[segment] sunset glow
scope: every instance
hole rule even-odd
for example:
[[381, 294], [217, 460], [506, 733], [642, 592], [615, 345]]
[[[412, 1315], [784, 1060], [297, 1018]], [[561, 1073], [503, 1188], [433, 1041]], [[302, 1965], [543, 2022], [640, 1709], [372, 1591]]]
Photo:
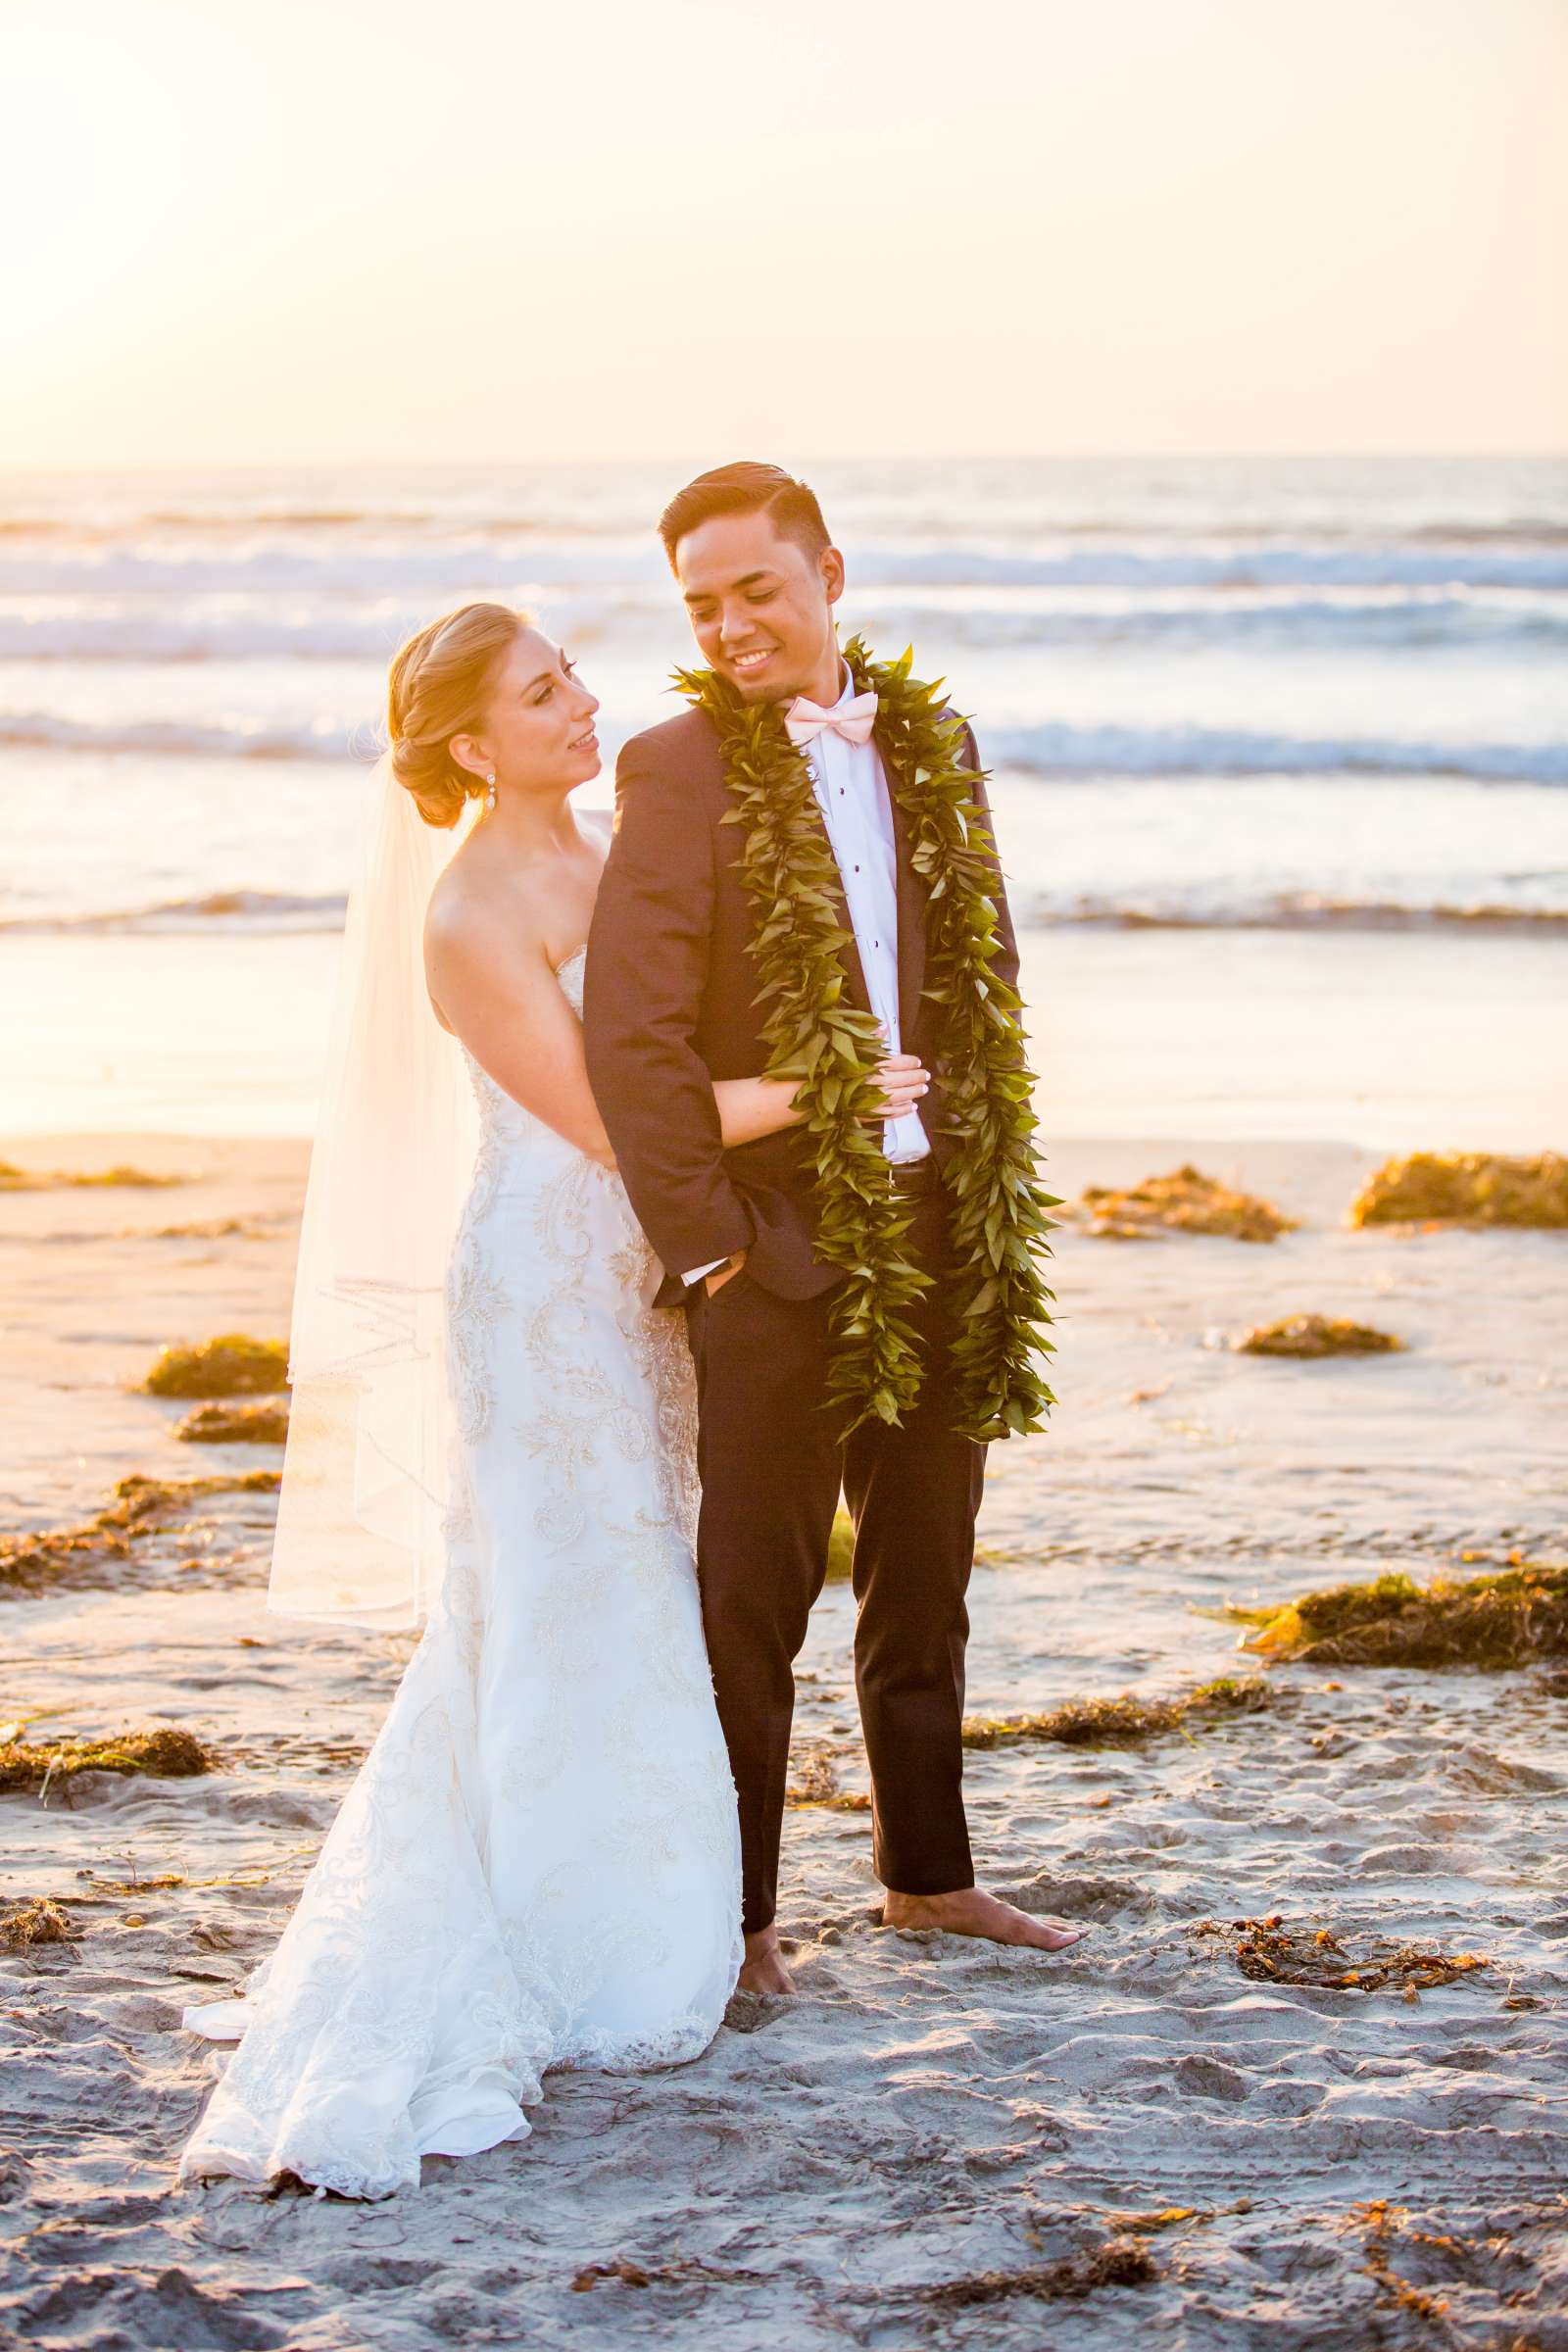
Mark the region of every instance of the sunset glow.
[[[5, 259], [0, 443], [12, 465], [664, 455], [788, 439], [803, 454], [1200, 449], [1541, 449], [1561, 446], [1568, 410], [1568, 318], [1552, 291], [1568, 171], [1552, 119], [1568, 57], [1568, 16], [1550, 0], [1321, 0], [1314, 7], [1130, 0], [1108, 8], [871, 2], [849, 17], [817, 0], [785, 12], [606, 0], [549, 17], [460, 0], [436, 13], [400, 0], [284, 0], [265, 17], [191, 0], [87, 0], [68, 11], [27, 0], [8, 11], [0, 170], [12, 228]], [[831, 364], [811, 338], [831, 325]]]

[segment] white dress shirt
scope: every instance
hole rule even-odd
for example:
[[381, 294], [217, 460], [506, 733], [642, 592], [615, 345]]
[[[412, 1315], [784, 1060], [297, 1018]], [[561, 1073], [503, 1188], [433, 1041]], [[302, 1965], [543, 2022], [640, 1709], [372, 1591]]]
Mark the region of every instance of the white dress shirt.
[[[900, 1053], [897, 875], [897, 846], [888, 787], [874, 738], [855, 745], [838, 734], [824, 730], [807, 747], [805, 755], [839, 871], [872, 1013], [884, 1030], [890, 1054]], [[884, 1150], [893, 1164], [909, 1164], [928, 1155], [932, 1148], [917, 1109], [883, 1126]], [[855, 696], [855, 686], [846, 664], [837, 708]], [[713, 1260], [683, 1275], [688, 1284], [702, 1279], [723, 1260]]]
[[[858, 745], [831, 731], [823, 731], [807, 747], [806, 756], [838, 867], [871, 1009], [886, 1034], [891, 1054], [901, 1053], [899, 1012], [897, 850], [889, 790], [874, 738]], [[917, 1109], [884, 1125], [884, 1148], [891, 1160], [901, 1165], [925, 1157], [932, 1150]], [[854, 697], [855, 686], [846, 665], [838, 707]]]

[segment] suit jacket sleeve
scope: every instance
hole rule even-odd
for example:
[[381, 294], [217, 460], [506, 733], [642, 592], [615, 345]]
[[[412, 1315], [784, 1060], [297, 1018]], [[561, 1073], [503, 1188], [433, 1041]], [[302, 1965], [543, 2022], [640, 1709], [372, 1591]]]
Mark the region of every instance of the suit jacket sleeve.
[[584, 1028], [589, 1079], [635, 1213], [665, 1269], [680, 1274], [750, 1246], [755, 1230], [751, 1213], [725, 1168], [711, 1076], [694, 1042], [708, 971], [714, 886], [712, 831], [708, 814], [670, 759], [633, 740], [618, 762], [616, 826], [591, 926], [585, 984]]
[[[999, 854], [996, 858], [995, 895], [999, 948], [996, 959], [996, 970], [1016, 991], [1019, 972], [1019, 954]], [[995, 825], [984, 781], [980, 779], [974, 786], [973, 795], [995, 843]], [[972, 726], [966, 729], [969, 764], [978, 770], [981, 764]]]

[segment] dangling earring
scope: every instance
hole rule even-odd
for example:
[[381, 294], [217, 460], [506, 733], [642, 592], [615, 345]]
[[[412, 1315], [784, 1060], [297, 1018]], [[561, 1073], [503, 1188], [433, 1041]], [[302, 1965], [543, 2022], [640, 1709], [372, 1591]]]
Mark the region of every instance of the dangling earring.
[[487, 789], [485, 797], [485, 807], [487, 811], [493, 811], [496, 806], [496, 777], [494, 771], [488, 771], [486, 778]]

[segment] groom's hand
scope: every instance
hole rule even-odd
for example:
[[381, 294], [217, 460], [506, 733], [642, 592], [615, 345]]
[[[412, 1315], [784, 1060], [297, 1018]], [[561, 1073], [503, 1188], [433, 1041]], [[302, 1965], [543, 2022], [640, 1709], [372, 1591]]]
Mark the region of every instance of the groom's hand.
[[705, 1277], [705, 1286], [708, 1296], [711, 1297], [743, 1269], [749, 1255], [749, 1250], [744, 1250], [734, 1253], [720, 1266]]

